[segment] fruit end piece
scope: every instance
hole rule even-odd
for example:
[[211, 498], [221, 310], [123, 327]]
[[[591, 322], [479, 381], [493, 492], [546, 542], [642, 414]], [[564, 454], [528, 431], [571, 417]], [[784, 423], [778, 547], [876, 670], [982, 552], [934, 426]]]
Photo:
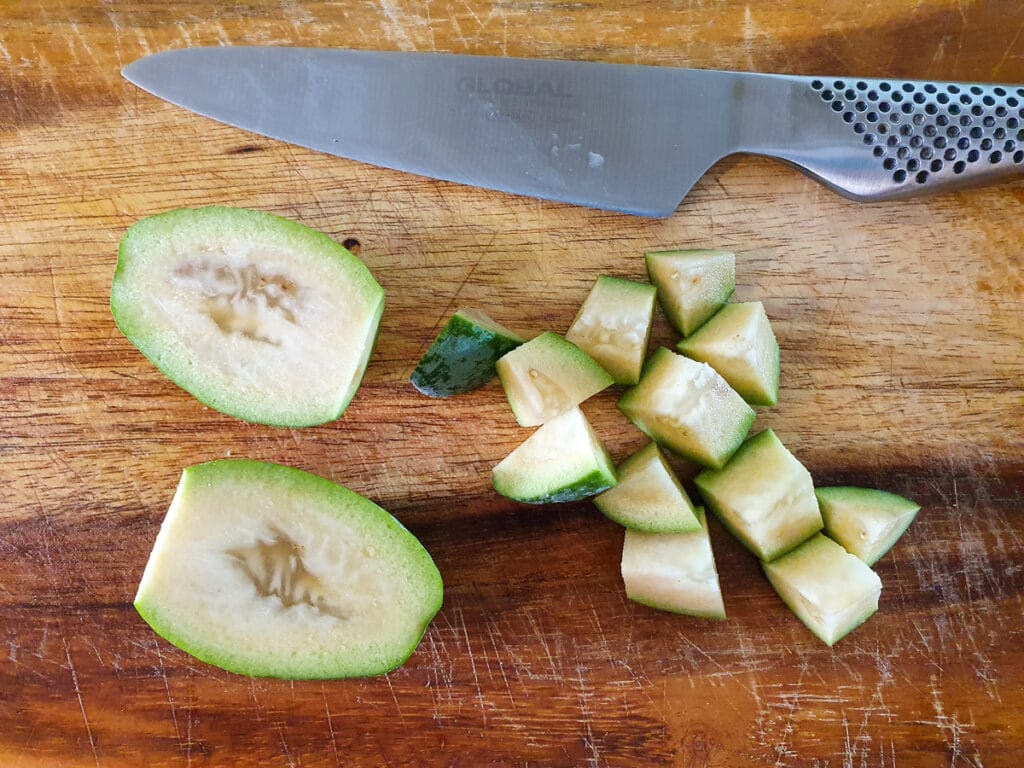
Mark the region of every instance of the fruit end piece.
[[410, 378], [412, 385], [421, 393], [429, 397], [444, 398], [471, 391], [483, 385], [495, 377], [497, 360], [524, 342], [523, 338], [491, 319], [485, 312], [472, 308], [463, 308], [454, 313], [421, 358]]

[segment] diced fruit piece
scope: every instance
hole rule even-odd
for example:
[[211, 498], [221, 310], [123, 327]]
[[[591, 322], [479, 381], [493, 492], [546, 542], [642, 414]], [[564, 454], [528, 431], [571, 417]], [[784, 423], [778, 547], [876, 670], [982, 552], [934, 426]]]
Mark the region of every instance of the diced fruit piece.
[[508, 400], [518, 423], [523, 426], [537, 426], [563, 413], [614, 383], [613, 378], [592, 358], [574, 344], [552, 332], [546, 332], [523, 344], [500, 358], [495, 366]]
[[872, 565], [890, 549], [910, 525], [920, 508], [916, 503], [901, 496], [880, 490], [855, 487], [822, 487], [815, 490], [824, 522], [826, 534], [868, 565]]
[[691, 334], [726, 303], [735, 290], [735, 254], [719, 250], [694, 249], [690, 250], [658, 251], [646, 253], [646, 262], [650, 280], [656, 286], [659, 303], [671, 323], [685, 336]]
[[258, 423], [294, 427], [324, 423], [340, 416], [358, 389], [374, 344], [384, 304], [384, 292], [363, 263], [332, 239], [301, 224], [264, 213], [235, 208], [209, 207], [175, 210], [141, 220], [128, 229], [121, 241], [111, 292], [111, 309], [116, 323], [125, 336], [172, 381], [209, 406], [228, 415]]
[[701, 527], [697, 532], [657, 534], [626, 530], [621, 565], [621, 572], [627, 596], [631, 600], [657, 609], [707, 618], [725, 619], [726, 615], [703, 508], [696, 508], [696, 516]]
[[681, 455], [709, 467], [721, 468], [743, 441], [756, 417], [753, 410], [709, 365], [691, 360], [662, 347], [653, 354], [645, 366], [638, 384], [625, 392], [618, 402], [619, 409], [642, 431], [654, 440]]
[[771, 561], [797, 546], [822, 529], [823, 524], [809, 473], [770, 429], [749, 438], [721, 470], [703, 470], [694, 480], [704, 501], [729, 530], [749, 549], [763, 561]]
[[775, 406], [778, 400], [780, 357], [778, 344], [761, 301], [726, 305], [690, 336], [678, 343], [677, 349], [686, 356], [710, 364], [750, 405]]
[[495, 364], [499, 358], [524, 342], [523, 338], [493, 320], [481, 310], [463, 307], [452, 316], [424, 354], [411, 376], [411, 382], [421, 393], [433, 397], [443, 398], [470, 391], [484, 384], [496, 375]]
[[594, 503], [603, 514], [626, 528], [649, 533], [681, 533], [699, 530], [701, 525], [695, 513], [693, 504], [657, 445], [651, 442], [622, 462], [616, 470], [618, 485], [594, 497]]
[[158, 634], [193, 656], [229, 671], [256, 677], [319, 679], [379, 675], [400, 665], [412, 654], [442, 603], [442, 579], [431, 558], [414, 536], [382, 508], [345, 487], [293, 468], [246, 460], [218, 460], [185, 469], [148, 561], [134, 603], [139, 613]]
[[593, 496], [616, 485], [615, 468], [609, 455], [583, 413], [578, 407], [574, 407], [544, 424], [492, 469], [492, 485], [498, 493], [513, 500], [536, 504], [575, 501]]
[[637, 383], [645, 356], [650, 332], [657, 289], [651, 285], [601, 274], [596, 281], [565, 337], [591, 356], [612, 376], [617, 384], [631, 385]]
[[813, 633], [830, 646], [860, 625], [877, 610], [882, 585], [880, 579], [869, 566], [823, 534], [817, 534], [795, 549], [772, 562], [763, 564], [764, 572], [776, 591], [791, 610]]

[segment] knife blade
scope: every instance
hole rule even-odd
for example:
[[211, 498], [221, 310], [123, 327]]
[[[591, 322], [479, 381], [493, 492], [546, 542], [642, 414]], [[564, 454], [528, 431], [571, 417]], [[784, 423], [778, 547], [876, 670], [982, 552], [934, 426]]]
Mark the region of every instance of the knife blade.
[[123, 77], [154, 95], [209, 118], [267, 137], [364, 163], [493, 190], [652, 217], [669, 217], [696, 182], [721, 158], [738, 153], [765, 155], [789, 163], [842, 195], [857, 200], [894, 199], [1016, 177], [1024, 167], [1024, 86], [800, 76], [586, 62], [440, 54], [265, 46], [176, 49], [147, 56], [124, 67]]

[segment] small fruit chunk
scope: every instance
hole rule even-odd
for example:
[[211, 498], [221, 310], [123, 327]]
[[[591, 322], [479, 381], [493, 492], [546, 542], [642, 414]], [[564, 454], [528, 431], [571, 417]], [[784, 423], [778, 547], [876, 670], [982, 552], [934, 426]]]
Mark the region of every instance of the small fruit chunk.
[[904, 533], [920, 509], [919, 505], [901, 496], [880, 490], [854, 487], [822, 487], [815, 490], [827, 535], [870, 566], [883, 556]]
[[495, 366], [510, 405], [519, 424], [523, 426], [537, 426], [565, 412], [614, 383], [613, 378], [592, 358], [574, 344], [552, 332], [546, 332], [523, 344], [500, 358]]
[[762, 564], [765, 574], [781, 598], [793, 612], [813, 633], [830, 646], [860, 625], [877, 610], [882, 583], [869, 566], [823, 534], [817, 534], [792, 551], [769, 563]]
[[730, 531], [749, 549], [763, 561], [771, 561], [797, 546], [822, 529], [823, 524], [809, 473], [770, 429], [747, 439], [722, 470], [703, 470], [694, 480], [704, 501]]
[[580, 409], [573, 407], [543, 425], [493, 468], [492, 483], [497, 493], [514, 500], [535, 504], [576, 501], [593, 496], [616, 485], [615, 467], [605, 448]]
[[127, 338], [172, 381], [210, 407], [237, 418], [270, 425], [297, 427], [323, 423], [340, 417], [358, 388], [374, 345], [384, 304], [384, 292], [364, 264], [330, 237], [290, 220], [254, 211], [216, 206], [172, 211], [141, 220], [130, 227], [121, 240], [111, 292], [111, 310], [117, 325]]
[[689, 497], [657, 445], [651, 442], [624, 460], [616, 470], [618, 485], [594, 497], [594, 503], [605, 516], [629, 529], [649, 533], [682, 533], [700, 530], [701, 524]]
[[755, 417], [753, 409], [708, 365], [691, 360], [662, 347], [655, 352], [645, 366], [638, 384], [625, 392], [618, 402], [619, 409], [642, 431], [654, 440], [681, 455], [709, 467], [721, 468], [748, 434]]
[[678, 343], [677, 349], [687, 357], [710, 364], [749, 404], [760, 406], [776, 406], [778, 399], [780, 360], [779, 347], [761, 301], [726, 305], [690, 336]]
[[651, 282], [656, 286], [659, 303], [671, 323], [685, 336], [690, 335], [725, 304], [735, 290], [735, 254], [720, 250], [694, 249], [650, 252], [646, 254], [646, 263]]
[[700, 527], [696, 532], [661, 534], [646, 533], [630, 530], [626, 530], [621, 563], [621, 572], [627, 596], [631, 600], [656, 609], [706, 618], [725, 619], [726, 615], [703, 507], [695, 510]]
[[463, 307], [452, 316], [424, 354], [411, 376], [411, 383], [422, 393], [431, 397], [443, 398], [467, 392], [481, 386], [496, 375], [495, 364], [500, 357], [523, 343], [523, 338], [493, 320], [481, 310]]
[[431, 558], [415, 537], [387, 512], [369, 500], [331, 481], [286, 466], [245, 460], [218, 460], [185, 469], [148, 561], [134, 602], [139, 614], [160, 636], [197, 658], [228, 671], [256, 677], [319, 679], [380, 675], [400, 665], [412, 654], [442, 603], [442, 580]]
[[617, 384], [632, 385], [637, 383], [646, 353], [651, 327], [656, 294], [656, 288], [651, 285], [601, 274], [597, 279], [565, 337], [593, 358], [612, 375]]

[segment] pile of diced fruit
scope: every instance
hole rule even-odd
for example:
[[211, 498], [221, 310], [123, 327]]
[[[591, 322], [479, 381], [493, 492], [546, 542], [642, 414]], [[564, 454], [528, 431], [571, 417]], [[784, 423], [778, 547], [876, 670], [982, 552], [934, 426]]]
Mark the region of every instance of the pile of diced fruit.
[[[645, 255], [650, 284], [601, 275], [565, 335], [547, 331], [527, 341], [475, 308], [456, 311], [423, 356], [411, 379], [418, 390], [432, 397], [449, 397], [478, 387], [497, 374], [518, 424], [538, 428], [492, 470], [495, 491], [515, 501], [537, 504], [591, 499], [600, 511], [626, 529], [620, 568], [628, 598], [658, 609], [723, 620], [725, 611], [703, 507], [695, 505], [662, 451], [666, 449], [703, 467], [693, 482], [705, 506], [761, 561], [765, 575], [785, 603], [815, 634], [830, 646], [877, 611], [882, 582], [871, 567], [905, 531], [919, 508], [907, 499], [874, 488], [814, 487], [810, 473], [770, 428], [748, 437], [756, 416], [753, 407], [778, 404], [780, 349], [762, 302], [730, 303], [735, 286], [735, 255], [721, 250], [655, 251]], [[651, 441], [616, 467], [579, 405], [612, 384], [626, 387], [616, 405]], [[656, 303], [682, 337], [674, 351], [661, 347], [647, 354]]]

